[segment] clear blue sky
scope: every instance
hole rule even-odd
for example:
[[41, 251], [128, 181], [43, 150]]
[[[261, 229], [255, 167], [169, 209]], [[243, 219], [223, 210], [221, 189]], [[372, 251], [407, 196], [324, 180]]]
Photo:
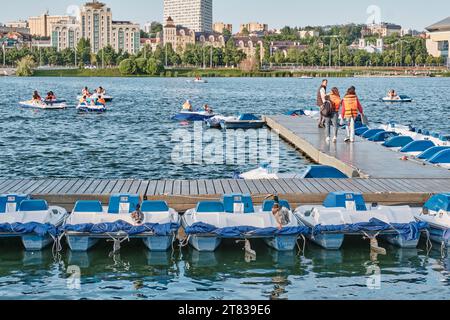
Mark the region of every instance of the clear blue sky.
[[[296, 26], [338, 24], [351, 22], [358, 23], [366, 23], [370, 15], [366, 9], [373, 4], [380, 8], [380, 17], [382, 21], [399, 23], [406, 28], [412, 28], [420, 30], [433, 23], [450, 16], [450, 1], [444, 0], [412, 1], [408, 0], [343, 0], [339, 1], [333, 0], [306, 1], [294, 0], [214, 0], [214, 21], [222, 21], [234, 24], [236, 29], [241, 22], [258, 21], [268, 23], [270, 28], [279, 28], [285, 25]], [[29, 16], [41, 14], [48, 8], [51, 14], [65, 14], [69, 5], [80, 5], [85, 1], [73, 0], [3, 0], [0, 9], [0, 22], [4, 23], [12, 20], [25, 19]], [[163, 0], [104, 0], [112, 8], [114, 20], [131, 20], [142, 24], [148, 21], [162, 21]]]

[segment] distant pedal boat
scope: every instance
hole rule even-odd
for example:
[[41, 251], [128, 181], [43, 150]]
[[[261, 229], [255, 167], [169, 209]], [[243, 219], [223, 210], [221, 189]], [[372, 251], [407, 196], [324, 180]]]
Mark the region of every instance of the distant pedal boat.
[[295, 214], [299, 221], [312, 229], [309, 239], [318, 245], [329, 250], [336, 250], [340, 249], [346, 236], [356, 235], [364, 237], [374, 238], [378, 235], [389, 243], [402, 248], [416, 248], [419, 242], [420, 234], [427, 226], [425, 223], [416, 223], [414, 216], [416, 212], [408, 206], [379, 206], [373, 207], [366, 204], [362, 195], [358, 193], [346, 192], [336, 192], [328, 195], [322, 206], [301, 206], [295, 210]]
[[240, 116], [233, 119], [227, 119], [221, 122], [220, 123], [222, 128], [225, 129], [237, 130], [240, 129], [260, 129], [264, 127], [265, 123], [265, 121], [261, 120], [262, 119], [252, 114], [241, 114]]
[[213, 113], [202, 111], [180, 111], [178, 114], [173, 117], [172, 116], [172, 120], [181, 121], [193, 121], [191, 122], [200, 121], [205, 121], [215, 116], [215, 114]]
[[105, 113], [107, 110], [106, 106], [102, 105], [97, 105], [93, 106], [89, 104], [81, 103], [76, 108], [77, 111], [81, 113]]
[[394, 99], [387, 97], [382, 98], [382, 101], [388, 103], [409, 103], [413, 101], [413, 99], [408, 96], [404, 95], [400, 95], [398, 99]]
[[252, 200], [250, 195], [236, 194], [230, 194], [223, 197], [222, 201], [203, 201], [199, 202], [196, 208], [187, 211], [182, 218], [182, 224], [188, 237], [190, 245], [199, 252], [212, 252], [216, 250], [224, 239], [241, 240], [262, 239], [271, 247], [278, 251], [294, 251], [299, 235], [308, 233], [309, 229], [298, 223], [290, 210], [289, 204], [285, 201], [280, 201], [280, 204], [289, 210], [289, 223], [280, 230], [272, 213], [274, 201], [265, 201], [262, 207], [254, 207]]
[[55, 110], [66, 109], [67, 105], [65, 100], [58, 100], [53, 102], [47, 101], [40, 101], [28, 100], [30, 101], [25, 101], [19, 102], [19, 105], [23, 108], [37, 109], [48, 110]]
[[128, 238], [141, 239], [150, 251], [167, 251], [171, 246], [175, 238], [176, 233], [179, 227], [179, 216], [176, 211], [168, 207], [167, 203], [160, 201], [144, 201], [141, 207], [141, 211], [144, 216], [143, 224], [138, 224], [132, 219], [131, 214], [136, 210], [139, 203], [139, 195], [132, 195], [123, 194], [111, 196], [108, 207], [103, 207], [100, 201], [78, 201], [76, 204], [70, 217], [66, 222], [64, 230], [69, 247], [73, 251], [87, 251], [95, 245], [101, 239], [110, 239], [122, 240]]
[[59, 235], [58, 229], [67, 217], [67, 212], [64, 208], [53, 206], [48, 206], [47, 202], [43, 200], [33, 200], [27, 195], [0, 195], [0, 238], [20, 237], [26, 250], [31, 251], [40, 251], [49, 245], [57, 239]]

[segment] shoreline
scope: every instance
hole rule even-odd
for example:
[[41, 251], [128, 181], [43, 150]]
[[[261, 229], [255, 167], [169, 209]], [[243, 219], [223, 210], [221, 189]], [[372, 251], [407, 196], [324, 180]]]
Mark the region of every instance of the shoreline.
[[169, 69], [155, 76], [145, 75], [123, 75], [115, 67], [110, 69], [68, 69], [46, 70], [35, 70], [33, 77], [111, 77], [134, 78], [194, 78], [198, 76], [205, 78], [297, 78], [307, 80], [305, 77], [319, 78], [327, 77], [348, 78], [417, 78], [440, 77], [450, 77], [450, 71], [444, 70], [421, 70], [415, 75], [411, 69], [363, 69], [319, 70], [300, 70], [252, 71], [248, 72], [237, 69]]

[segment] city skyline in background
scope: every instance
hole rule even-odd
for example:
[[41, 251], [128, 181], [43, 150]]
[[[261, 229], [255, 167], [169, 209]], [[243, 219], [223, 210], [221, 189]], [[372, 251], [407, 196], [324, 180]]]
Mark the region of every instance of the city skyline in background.
[[[405, 28], [411, 28], [421, 31], [435, 21], [441, 20], [450, 15], [450, 2], [441, 0], [435, 0], [431, 2], [412, 4], [406, 0], [399, 0], [392, 4], [388, 0], [372, 1], [360, 1], [356, 3], [352, 1], [333, 2], [325, 0], [318, 7], [314, 3], [291, 0], [280, 0], [275, 3], [268, 1], [248, 0], [243, 3], [238, 0], [214, 0], [213, 11], [213, 21], [231, 23], [236, 30], [240, 24], [251, 21], [267, 23], [271, 29], [279, 29], [286, 25], [304, 27], [310, 25], [314, 26], [353, 23], [367, 23], [373, 20], [378, 21], [391, 22], [401, 24]], [[51, 15], [73, 14], [73, 6], [80, 6], [87, 1], [63, 0], [43, 0], [37, 3], [32, 3], [28, 0], [5, 1], [0, 12], [0, 24], [15, 20], [26, 20], [30, 16], [38, 15], [48, 10]], [[104, 2], [116, 13], [116, 19], [133, 21], [143, 25], [147, 22], [154, 21], [163, 22], [163, 0], [144, 1], [140, 0], [129, 0], [126, 7], [120, 0], [108, 0]]]

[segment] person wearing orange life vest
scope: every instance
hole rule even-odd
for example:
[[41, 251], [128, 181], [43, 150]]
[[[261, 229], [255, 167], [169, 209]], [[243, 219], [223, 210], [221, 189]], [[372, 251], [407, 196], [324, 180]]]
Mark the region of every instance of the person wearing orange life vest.
[[99, 96], [97, 102], [102, 105], [105, 106], [106, 106], [106, 100], [101, 96]]
[[334, 87], [329, 95], [329, 99], [331, 104], [333, 113], [332, 114], [330, 118], [326, 120], [326, 126], [327, 124], [328, 128], [326, 131], [328, 133], [327, 140], [328, 143], [331, 139], [331, 128], [328, 127], [331, 125], [335, 126], [334, 127], [334, 133], [333, 142], [336, 143], [337, 141], [338, 132], [339, 126], [339, 112], [342, 102], [338, 88]]
[[364, 115], [364, 112], [361, 104], [356, 94], [356, 88], [353, 86], [348, 89], [347, 93], [342, 101], [342, 114], [341, 112], [342, 117], [347, 123], [347, 137], [344, 142], [355, 142], [355, 120], [359, 114]]

